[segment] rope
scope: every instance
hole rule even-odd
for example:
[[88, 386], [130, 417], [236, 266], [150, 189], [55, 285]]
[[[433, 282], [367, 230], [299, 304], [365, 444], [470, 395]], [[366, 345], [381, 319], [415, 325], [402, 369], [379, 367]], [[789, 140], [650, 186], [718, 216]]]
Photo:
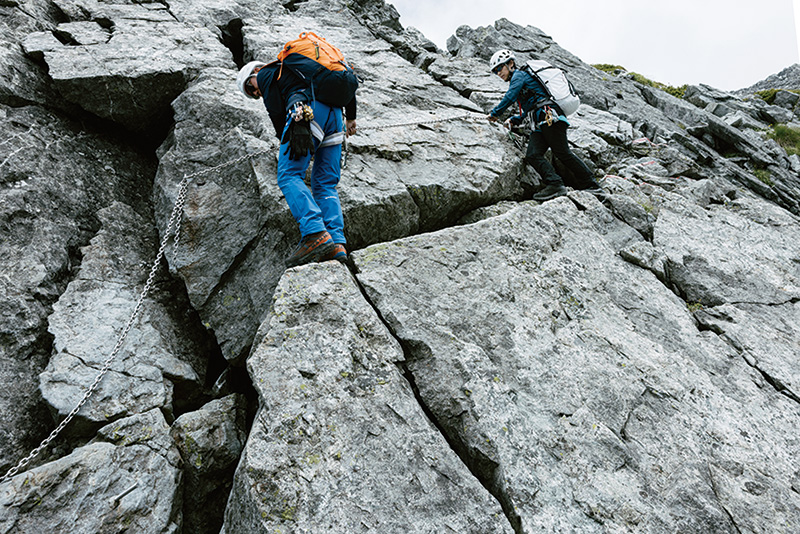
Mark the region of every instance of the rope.
[[[5, 483], [18, 474], [52, 442], [76, 416], [97, 389], [101, 381], [110, 369], [112, 363], [122, 346], [140, 313], [146, 297], [152, 288], [157, 272], [171, 236], [174, 225], [174, 248], [177, 255], [182, 217], [190, 180], [268, 153], [272, 149], [264, 149], [240, 157], [210, 168], [204, 169], [184, 176], [178, 186], [178, 194], [162, 241], [151, 268], [146, 282], [135, 307], [121, 334], [94, 381], [85, 392], [78, 404], [42, 442], [0, 479], [0, 483]], [[475, 119], [481, 116], [471, 113], [440, 119], [365, 127], [358, 130], [379, 130], [391, 128], [424, 125], [466, 119]]]

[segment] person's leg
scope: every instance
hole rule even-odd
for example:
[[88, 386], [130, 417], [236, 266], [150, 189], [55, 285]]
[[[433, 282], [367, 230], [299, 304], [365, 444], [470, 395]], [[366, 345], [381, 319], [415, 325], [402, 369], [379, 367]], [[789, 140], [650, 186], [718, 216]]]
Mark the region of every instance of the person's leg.
[[[289, 143], [280, 145], [277, 174], [277, 183], [282, 192], [293, 215], [299, 226], [300, 232], [303, 237], [326, 230], [321, 211], [304, 181], [305, 174], [312, 157], [310, 154], [303, 158], [293, 161], [289, 156]], [[290, 119], [288, 119], [286, 128], [288, 128]]]
[[[293, 216], [298, 223], [301, 235], [300, 243], [286, 261], [287, 267], [292, 267], [320, 260], [327, 256], [334, 248], [333, 240], [326, 230], [321, 211], [304, 181], [305, 174], [311, 159], [311, 154], [296, 160], [292, 160], [289, 155], [290, 148], [288, 143], [280, 145], [278, 164], [277, 181]], [[288, 128], [291, 117], [287, 121]]]
[[556, 172], [553, 166], [544, 156], [549, 147], [547, 140], [542, 132], [533, 131], [530, 135], [526, 152], [525, 161], [533, 167], [535, 171], [539, 174], [544, 184], [563, 185], [562, 179]]
[[530, 136], [526, 153], [525, 161], [531, 165], [541, 177], [544, 187], [533, 195], [533, 199], [539, 201], [545, 201], [565, 195], [567, 191], [560, 176], [556, 172], [553, 166], [544, 156], [549, 146], [545, 137], [541, 132], [533, 131]]
[[553, 156], [557, 158], [560, 162], [570, 170], [576, 181], [575, 186], [576, 189], [591, 189], [600, 187], [594, 179], [593, 173], [585, 163], [570, 149], [567, 139], [567, 124], [562, 121], [557, 121], [552, 126], [542, 126], [542, 134], [548, 144], [553, 152]]
[[[315, 201], [320, 210], [325, 227], [337, 244], [345, 244], [344, 225], [339, 195], [336, 187], [340, 179], [340, 168], [342, 147], [339, 143], [329, 146], [322, 146], [316, 150], [311, 176], [311, 190]], [[315, 113], [326, 137], [343, 131], [343, 123], [341, 110], [328, 108], [328, 112], [323, 124], [319, 115], [328, 107], [320, 104]]]

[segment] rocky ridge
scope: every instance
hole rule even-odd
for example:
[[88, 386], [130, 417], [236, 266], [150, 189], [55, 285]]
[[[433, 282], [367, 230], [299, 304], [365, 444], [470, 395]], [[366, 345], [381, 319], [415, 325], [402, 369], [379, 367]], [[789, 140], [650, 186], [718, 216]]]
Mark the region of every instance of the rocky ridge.
[[[688, 88], [684, 99], [595, 69], [560, 47], [542, 30], [503, 20], [482, 28], [459, 27], [443, 53], [381, 0], [306, 2], [231, 0], [152, 2], [77, 0], [14, 0], [0, 5], [3, 51], [0, 61], [0, 176], [3, 288], [0, 322], [2, 468], [10, 469], [75, 406], [104, 363], [147, 283], [148, 266], [162, 242], [181, 178], [191, 173], [179, 240], [170, 242], [137, 322], [98, 390], [63, 433], [27, 470], [0, 484], [0, 532], [289, 532], [793, 532], [800, 521], [798, 329], [800, 293], [800, 161], [764, 135], [772, 123], [800, 126], [800, 110], [790, 91], [779, 91], [774, 104], [701, 85]], [[334, 262], [284, 270], [283, 259], [300, 236], [274, 180], [277, 142], [261, 103], [245, 100], [231, 85], [239, 64], [269, 57], [302, 30], [314, 30], [342, 48], [364, 79], [358, 94], [360, 134], [350, 138], [340, 187], [353, 270]], [[506, 88], [484, 65], [498, 47], [512, 48], [521, 58], [538, 56], [568, 70], [584, 104], [571, 119], [570, 141], [611, 194], [604, 203], [581, 191], [543, 205], [527, 200], [539, 181], [505, 131], [481, 119]], [[800, 89], [800, 80], [789, 67], [772, 88]]]

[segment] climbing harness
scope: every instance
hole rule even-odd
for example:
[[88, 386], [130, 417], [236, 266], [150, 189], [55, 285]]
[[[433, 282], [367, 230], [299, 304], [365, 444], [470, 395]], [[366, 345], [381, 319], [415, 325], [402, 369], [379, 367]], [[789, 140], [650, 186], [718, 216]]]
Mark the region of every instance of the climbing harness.
[[[145, 284], [141, 292], [137, 303], [115, 345], [95, 379], [76, 406], [44, 440], [14, 467], [8, 470], [6, 474], [0, 479], [0, 483], [5, 483], [25, 469], [64, 429], [75, 417], [97, 389], [100, 383], [109, 370], [141, 311], [146, 297], [152, 288], [156, 276], [170, 239], [173, 239], [173, 248], [177, 257], [180, 237], [181, 222], [189, 184], [193, 178], [216, 172], [224, 168], [234, 166], [244, 161], [272, 152], [273, 148], [269, 148], [250, 153], [213, 167], [185, 175], [179, 183], [176, 199], [159, 249], [154, 260]], [[427, 125], [464, 119], [477, 119], [483, 116], [479, 114], [471, 113], [445, 118], [395, 124], [390, 124], [366, 127], [359, 130], [381, 130], [391, 128]], [[308, 111], [302, 108], [299, 113], [305, 117]], [[346, 162], [346, 142], [342, 161]], [[311, 116], [309, 120], [313, 119], [313, 110]]]

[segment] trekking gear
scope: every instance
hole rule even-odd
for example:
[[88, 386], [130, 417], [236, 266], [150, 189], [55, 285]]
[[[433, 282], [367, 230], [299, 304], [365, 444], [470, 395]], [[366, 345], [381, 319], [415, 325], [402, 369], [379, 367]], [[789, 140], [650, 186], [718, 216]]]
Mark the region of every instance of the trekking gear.
[[346, 264], [347, 260], [347, 253], [346, 249], [343, 244], [339, 243], [335, 243], [333, 248], [331, 250], [321, 261], [335, 260], [341, 263]]
[[294, 121], [304, 121], [309, 122], [314, 119], [314, 113], [312, 108], [306, 104], [301, 102], [297, 102], [294, 106], [290, 113]]
[[264, 63], [257, 61], [251, 61], [242, 67], [237, 75], [236, 84], [239, 90], [247, 97], [253, 99], [258, 99], [259, 97], [254, 95], [247, 91], [246, 85], [248, 80], [253, 74], [255, 68], [266, 65]]
[[280, 79], [284, 68], [290, 69], [311, 88], [311, 100], [318, 100], [333, 107], [343, 107], [351, 101], [355, 94], [359, 81], [352, 67], [348, 64], [340, 50], [312, 32], [302, 32], [297, 39], [287, 42], [277, 57], [281, 64], [281, 68], [276, 79]]
[[285, 263], [287, 268], [301, 265], [322, 260], [333, 250], [335, 246], [330, 235], [327, 231], [321, 231], [309, 235], [302, 238], [298, 246], [291, 256], [286, 259]]
[[526, 139], [524, 133], [520, 129], [516, 128], [512, 128], [508, 130], [508, 136], [516, 148], [524, 151], [526, 147]]
[[532, 196], [533, 200], [541, 201], [545, 201], [549, 200], [566, 195], [567, 191], [564, 185], [558, 184], [546, 184], [545, 187]]
[[313, 155], [314, 151], [313, 137], [309, 121], [291, 121], [283, 137], [281, 144], [289, 144], [289, 157], [293, 160], [300, 160], [311, 154]]
[[594, 185], [584, 189], [578, 189], [591, 194], [595, 196], [598, 200], [602, 201], [607, 198], [607, 194], [605, 190], [598, 185]]
[[496, 74], [496, 69], [497, 69], [511, 60], [516, 60], [516, 59], [512, 51], [505, 49], [497, 51], [493, 54], [489, 62], [490, 71]]
[[313, 155], [315, 150], [313, 142], [314, 134], [311, 127], [319, 125], [313, 124], [314, 114], [313, 109], [309, 106], [301, 102], [297, 102], [290, 112], [291, 122], [282, 139], [281, 144], [289, 143], [289, 157], [294, 160], [298, 160], [306, 157], [309, 153]]
[[548, 62], [543, 60], [529, 60], [526, 65], [519, 67], [539, 81], [548, 93], [553, 101], [561, 110], [565, 116], [569, 116], [577, 110], [580, 104], [580, 101], [571, 82], [566, 78], [566, 73], [563, 69], [554, 66]]

